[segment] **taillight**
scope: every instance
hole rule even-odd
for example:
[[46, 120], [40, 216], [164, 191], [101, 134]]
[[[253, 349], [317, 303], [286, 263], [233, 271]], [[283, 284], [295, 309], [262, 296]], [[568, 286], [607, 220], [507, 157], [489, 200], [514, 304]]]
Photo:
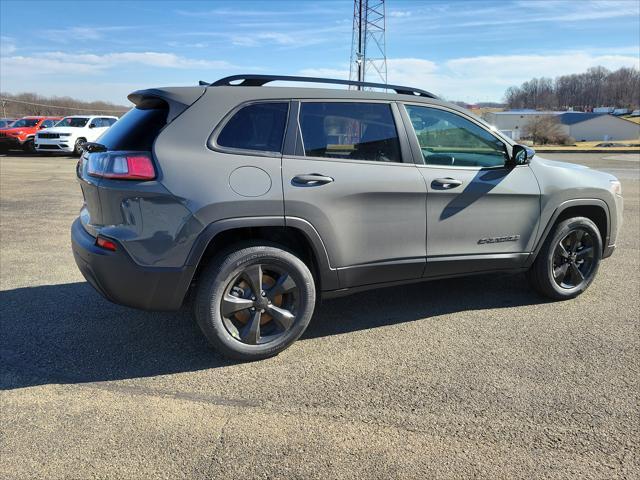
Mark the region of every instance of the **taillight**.
[[127, 180], [151, 180], [155, 178], [156, 174], [150, 153], [146, 152], [128, 152], [113, 151], [109, 152], [89, 153], [87, 160], [87, 174], [94, 177]]
[[114, 242], [104, 237], [100, 236], [97, 236], [95, 244], [98, 246], [104, 249], [112, 251], [116, 251], [117, 249], [117, 244]]

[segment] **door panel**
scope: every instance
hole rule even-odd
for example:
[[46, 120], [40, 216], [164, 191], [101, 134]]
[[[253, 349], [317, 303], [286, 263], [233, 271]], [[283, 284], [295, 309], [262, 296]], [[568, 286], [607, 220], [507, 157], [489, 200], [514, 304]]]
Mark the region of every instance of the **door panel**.
[[[338, 268], [342, 287], [420, 277], [424, 266], [426, 221], [425, 212], [426, 185], [415, 165], [371, 162], [342, 161], [293, 157], [283, 157], [283, 176], [286, 217], [300, 217], [310, 222], [319, 233], [326, 247], [332, 267]], [[302, 185], [293, 178], [313, 173], [332, 178], [332, 182], [313, 185]]]
[[[535, 176], [528, 166], [519, 166], [512, 169], [502, 168], [473, 170], [419, 166], [427, 184], [427, 256], [434, 256], [517, 253], [530, 252], [537, 228], [540, 210], [539, 196], [540, 192]], [[435, 180], [449, 178], [463, 183], [446, 189]]]
[[410, 132], [409, 138], [416, 160], [422, 164], [417, 166], [427, 185], [427, 265], [425, 275], [441, 275], [517, 267], [523, 263], [532, 248], [538, 226], [540, 210], [540, 191], [536, 178], [527, 164], [511, 168], [504, 166], [510, 152], [507, 145], [478, 121], [459, 112], [442, 107], [407, 104], [402, 112], [403, 119]]

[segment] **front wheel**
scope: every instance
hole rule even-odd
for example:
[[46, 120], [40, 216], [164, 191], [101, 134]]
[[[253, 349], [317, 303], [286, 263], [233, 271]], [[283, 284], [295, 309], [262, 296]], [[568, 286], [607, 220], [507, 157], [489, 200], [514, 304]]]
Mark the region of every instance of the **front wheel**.
[[73, 155], [79, 156], [82, 155], [83, 151], [83, 145], [86, 141], [86, 140], [82, 138], [78, 138], [80, 139], [77, 139], [74, 145]]
[[315, 305], [315, 287], [313, 277], [308, 268], [299, 258], [278, 246], [264, 245], [246, 245], [231, 249], [217, 256], [204, 270], [198, 282], [194, 307], [194, 314], [201, 329], [211, 344], [225, 356], [239, 360], [257, 360], [275, 355], [285, 349], [301, 336], [309, 324]]
[[37, 153], [37, 151], [35, 147], [34, 139], [30, 139], [25, 142], [23, 146], [23, 150], [28, 153]]
[[585, 217], [575, 217], [560, 222], [546, 240], [528, 274], [529, 281], [537, 292], [556, 300], [563, 300], [576, 297], [586, 290], [592, 282], [597, 272], [602, 255], [602, 240], [599, 230], [593, 221]]

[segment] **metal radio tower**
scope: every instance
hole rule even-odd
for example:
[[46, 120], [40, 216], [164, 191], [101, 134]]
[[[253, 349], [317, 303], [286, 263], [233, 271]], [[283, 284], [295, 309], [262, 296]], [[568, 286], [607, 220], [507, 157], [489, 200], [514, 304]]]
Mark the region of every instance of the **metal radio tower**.
[[[385, 47], [385, 0], [354, 0], [354, 8], [352, 42], [350, 65], [350, 80], [387, 83], [387, 67]], [[354, 87], [360, 89], [362, 87]]]

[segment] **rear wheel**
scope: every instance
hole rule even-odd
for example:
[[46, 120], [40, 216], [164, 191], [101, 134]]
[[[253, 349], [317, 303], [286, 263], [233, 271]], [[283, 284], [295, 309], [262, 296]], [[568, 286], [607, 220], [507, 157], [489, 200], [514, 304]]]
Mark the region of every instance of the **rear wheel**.
[[210, 343], [225, 356], [240, 360], [257, 360], [275, 355], [286, 348], [301, 336], [309, 324], [315, 304], [315, 288], [313, 278], [307, 266], [293, 254], [277, 246], [252, 244], [238, 247], [227, 251], [217, 257], [206, 267], [199, 280], [194, 305], [194, 311], [197, 322]]
[[587, 289], [594, 279], [598, 269], [602, 254], [602, 241], [600, 233], [596, 225], [589, 219], [585, 217], [575, 217], [560, 222], [548, 237], [528, 273], [529, 280], [534, 288], [540, 293], [551, 298], [558, 300], [570, 299], [579, 295]]

